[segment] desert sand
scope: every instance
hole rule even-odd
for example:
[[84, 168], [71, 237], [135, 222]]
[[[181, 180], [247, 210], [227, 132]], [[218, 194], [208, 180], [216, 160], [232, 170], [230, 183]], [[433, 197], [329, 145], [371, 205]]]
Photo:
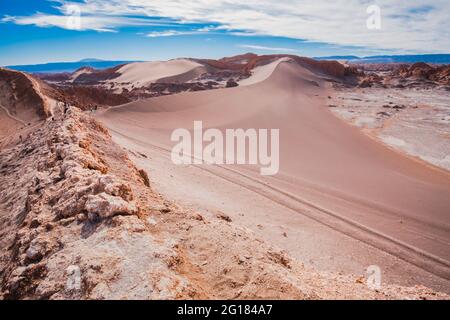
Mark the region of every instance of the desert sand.
[[[450, 202], [450, 181], [448, 172], [409, 158], [378, 143], [336, 117], [328, 110], [326, 100], [331, 87], [320, 76], [292, 61], [278, 61], [269, 77], [261, 76], [246, 86], [201, 92], [183, 93], [171, 96], [154, 98], [111, 108], [97, 116], [112, 132], [117, 142], [130, 149], [137, 145], [145, 152], [152, 153], [152, 149], [158, 148], [169, 151], [171, 146], [169, 139], [171, 131], [175, 128], [192, 128], [193, 120], [203, 120], [204, 127], [219, 128], [280, 128], [280, 173], [274, 177], [262, 178], [255, 167], [207, 167], [203, 169], [215, 171], [240, 186], [229, 192], [239, 193], [243, 187], [320, 223], [347, 236], [369, 245], [439, 278], [441, 287], [448, 287], [450, 253], [448, 247], [450, 236], [448, 223]], [[212, 177], [209, 188], [216, 188], [218, 181]], [[183, 186], [195, 194], [195, 185]]]
[[263, 81], [269, 78], [274, 71], [277, 66], [282, 62], [292, 61], [291, 60], [290, 58], [285, 57], [276, 60], [265, 65], [259, 66], [255, 68], [251, 71], [251, 76], [247, 78], [240, 81], [239, 80], [239, 85], [242, 86], [246, 86], [258, 83]]
[[114, 83], [132, 83], [135, 87], [145, 86], [162, 79], [171, 77], [170, 78], [178, 76], [182, 77], [197, 68], [203, 69], [202, 65], [193, 61], [185, 59], [174, 59], [176, 60], [165, 61], [143, 62], [139, 62], [127, 64], [117, 70], [117, 72], [121, 75], [113, 80]]

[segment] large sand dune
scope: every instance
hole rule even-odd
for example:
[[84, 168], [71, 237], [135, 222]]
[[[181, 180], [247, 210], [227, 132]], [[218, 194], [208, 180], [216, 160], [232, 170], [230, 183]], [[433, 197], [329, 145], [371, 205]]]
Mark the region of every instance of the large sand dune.
[[[310, 210], [299, 213], [310, 215], [328, 225], [386, 251], [445, 278], [449, 278], [450, 254], [450, 177], [448, 172], [429, 166], [418, 160], [409, 158], [378, 143], [338, 119], [327, 110], [325, 102], [328, 84], [319, 77], [292, 61], [278, 61], [272, 73], [267, 76], [268, 67], [245, 86], [201, 92], [192, 92], [140, 101], [109, 109], [98, 117], [115, 133], [141, 145], [156, 146], [169, 150], [172, 145], [169, 140], [173, 128], [192, 128], [194, 120], [202, 120], [204, 127], [224, 128], [280, 128], [280, 172], [277, 176], [261, 178], [258, 174], [258, 168], [246, 166], [234, 166], [228, 169], [251, 180], [256, 184], [262, 182], [256, 190], [278, 201], [282, 197], [308, 205]], [[127, 81], [133, 81], [135, 77], [128, 77]]]
[[195, 71], [201, 71], [204, 67], [199, 63], [186, 59], [174, 59], [176, 60], [164, 61], [140, 62], [126, 64], [116, 71], [121, 75], [111, 81], [118, 83], [131, 83], [136, 87], [142, 87], [166, 78], [169, 78], [176, 83], [176, 77], [180, 77], [180, 81], [186, 81], [186, 77], [190, 76], [193, 78], [199, 74]]

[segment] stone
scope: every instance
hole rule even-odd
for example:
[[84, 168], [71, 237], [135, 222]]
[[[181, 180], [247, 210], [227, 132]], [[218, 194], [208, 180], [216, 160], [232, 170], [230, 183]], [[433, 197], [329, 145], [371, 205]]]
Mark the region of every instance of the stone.
[[29, 248], [26, 251], [26, 259], [30, 262], [36, 262], [41, 260], [44, 254], [44, 250], [42, 246], [39, 244], [31, 244]]
[[104, 192], [97, 195], [90, 195], [87, 200], [85, 204], [85, 208], [89, 214], [97, 214], [101, 218], [106, 218], [111, 217], [117, 215], [132, 215], [137, 213], [137, 209], [134, 203], [127, 202], [120, 197], [110, 195]]

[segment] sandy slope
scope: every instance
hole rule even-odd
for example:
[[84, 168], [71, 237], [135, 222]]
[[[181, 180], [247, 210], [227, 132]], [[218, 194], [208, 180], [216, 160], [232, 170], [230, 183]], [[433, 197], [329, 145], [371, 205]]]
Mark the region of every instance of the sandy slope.
[[85, 67], [77, 70], [73, 73], [71, 75], [69, 80], [70, 82], [74, 82], [79, 76], [85, 74], [89, 74], [93, 72], [93, 70], [91, 68]]
[[450, 240], [449, 210], [450, 206], [450, 181], [448, 173], [428, 166], [385, 148], [336, 118], [325, 108], [326, 84], [318, 77], [293, 62], [284, 62], [279, 64], [269, 78], [253, 85], [229, 89], [181, 94], [141, 101], [111, 109], [98, 117], [111, 129], [134, 142], [170, 148], [169, 137], [173, 128], [192, 128], [193, 120], [203, 120], [204, 127], [227, 128], [280, 128], [280, 172], [277, 176], [263, 179], [254, 167], [233, 167], [234, 172], [255, 184], [254, 192], [266, 193], [267, 198], [280, 202], [282, 198], [293, 203], [300, 203], [308, 208], [293, 209], [335, 229], [386, 251], [443, 278], [449, 278], [450, 252], [447, 247]]
[[193, 61], [185, 59], [174, 59], [176, 60], [164, 61], [140, 62], [127, 64], [116, 71], [122, 75], [110, 81], [117, 83], [126, 83], [131, 82], [136, 87], [145, 86], [164, 78], [171, 78], [175, 80], [174, 77], [179, 76], [185, 78], [182, 76], [197, 68], [202, 67], [202, 65]]
[[274, 71], [277, 66], [282, 62], [292, 61], [289, 57], [285, 57], [276, 60], [272, 62], [265, 65], [259, 66], [255, 68], [251, 71], [251, 76], [247, 78], [240, 81], [239, 80], [239, 85], [242, 86], [246, 86], [258, 83], [263, 81], [269, 78]]
[[25, 125], [23, 121], [10, 114], [10, 111], [6, 108], [0, 105], [0, 117], [1, 121], [0, 132], [0, 138], [2, 138], [6, 136], [13, 131], [20, 127]]

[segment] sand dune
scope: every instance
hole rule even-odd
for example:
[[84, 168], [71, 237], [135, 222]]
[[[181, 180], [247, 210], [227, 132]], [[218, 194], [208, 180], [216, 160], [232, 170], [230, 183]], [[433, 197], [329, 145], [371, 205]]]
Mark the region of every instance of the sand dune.
[[246, 86], [258, 83], [263, 81], [270, 77], [270, 76], [274, 71], [277, 66], [282, 62], [291, 61], [291, 59], [287, 57], [285, 57], [276, 60], [268, 64], [260, 66], [254, 68], [251, 73], [252, 73], [250, 77], [239, 81], [239, 85], [242, 86]]
[[450, 241], [450, 177], [448, 172], [437, 169], [393, 151], [378, 143], [338, 119], [327, 110], [325, 101], [328, 84], [295, 62], [278, 60], [257, 70], [251, 78], [240, 87], [202, 92], [192, 92], [140, 101], [110, 109], [97, 117], [111, 129], [132, 141], [138, 141], [144, 145], [155, 145], [170, 149], [170, 133], [175, 128], [192, 128], [193, 120], [202, 120], [204, 127], [224, 128], [280, 128], [280, 172], [276, 177], [262, 178], [255, 167], [241, 166], [232, 169], [255, 180], [270, 184], [271, 192], [277, 192], [313, 205], [312, 209], [326, 212], [330, 220], [337, 219], [379, 239], [376, 243], [385, 250], [444, 277], [450, 276], [450, 253], [447, 246]]
[[198, 68], [204, 68], [200, 63], [185, 59], [174, 59], [176, 60], [164, 61], [140, 62], [127, 64], [116, 71], [122, 75], [112, 80], [114, 83], [131, 83], [137, 87], [145, 86], [164, 78], [170, 78], [174, 81], [176, 76], [180, 76], [184, 82], [186, 80], [184, 75]]
[[69, 80], [70, 82], [74, 82], [80, 75], [89, 74], [93, 73], [94, 69], [93, 69], [89, 67], [84, 67], [80, 68], [70, 75]]

